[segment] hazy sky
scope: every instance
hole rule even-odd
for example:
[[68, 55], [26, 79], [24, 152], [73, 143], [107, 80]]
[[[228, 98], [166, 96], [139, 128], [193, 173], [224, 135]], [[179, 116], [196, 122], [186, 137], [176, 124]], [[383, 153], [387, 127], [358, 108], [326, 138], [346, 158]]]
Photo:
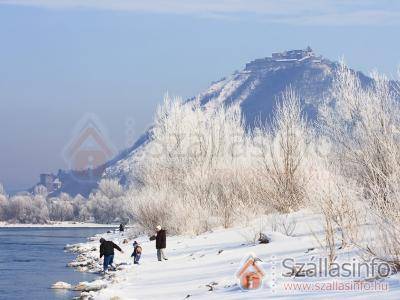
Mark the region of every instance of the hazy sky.
[[310, 46], [318, 53], [334, 60], [343, 55], [351, 67], [367, 72], [375, 68], [390, 75], [394, 74], [400, 61], [400, 1], [339, 0], [335, 1], [287, 0], [268, 1], [256, 0], [157, 0], [153, 1], [131, 0], [0, 0], [0, 180], [8, 190], [31, 187], [38, 179], [39, 173], [55, 171], [66, 166], [62, 153], [72, 136], [77, 123], [88, 113], [95, 114], [103, 127], [107, 130], [111, 143], [119, 150], [124, 148], [150, 125], [155, 108], [166, 91], [187, 98], [203, 91], [211, 82], [242, 68], [245, 63], [256, 58], [268, 56], [274, 51]]

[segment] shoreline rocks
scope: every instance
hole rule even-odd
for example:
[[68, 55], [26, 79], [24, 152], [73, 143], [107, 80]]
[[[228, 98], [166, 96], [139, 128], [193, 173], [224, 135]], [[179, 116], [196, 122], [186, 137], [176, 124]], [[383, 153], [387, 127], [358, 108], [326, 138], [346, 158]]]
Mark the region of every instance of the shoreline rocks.
[[98, 291], [102, 289], [107, 287], [107, 285], [103, 280], [99, 279], [91, 282], [81, 282], [72, 289], [75, 291], [80, 291], [85, 292]]
[[[81, 243], [64, 246], [64, 250], [70, 252], [78, 254], [75, 259], [67, 264], [67, 267], [71, 267], [80, 272], [92, 273], [96, 273], [100, 274], [102, 270], [102, 261], [98, 256], [99, 246], [94, 245], [94, 242], [99, 240], [98, 236], [88, 238], [88, 243]], [[80, 295], [73, 299], [86, 300], [94, 299], [97, 292], [105, 288], [110, 284], [120, 282], [124, 280], [124, 278], [118, 277], [116, 273], [127, 268], [129, 264], [124, 262], [120, 263], [116, 263], [116, 272], [108, 273], [101, 277], [100, 276], [92, 282], [80, 282], [75, 286], [69, 286], [72, 291], [80, 292]], [[125, 240], [129, 243], [128, 239]]]
[[68, 283], [60, 281], [59, 281], [55, 283], [51, 286], [51, 289], [63, 289], [70, 290], [72, 287], [72, 285]]

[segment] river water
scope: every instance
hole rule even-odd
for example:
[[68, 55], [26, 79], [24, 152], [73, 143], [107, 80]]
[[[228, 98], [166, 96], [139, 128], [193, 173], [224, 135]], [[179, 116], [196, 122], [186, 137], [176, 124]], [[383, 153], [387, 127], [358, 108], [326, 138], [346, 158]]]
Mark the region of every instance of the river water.
[[78, 272], [65, 266], [77, 255], [71, 253], [65, 252], [63, 247], [67, 244], [72, 244], [86, 241], [87, 237], [92, 236], [98, 233], [106, 232], [109, 228], [0, 228], [0, 299], [3, 300], [29, 299], [33, 300], [62, 299], [70, 299], [78, 294], [70, 291], [58, 290], [52, 290], [49, 286], [58, 281], [63, 281], [72, 284], [76, 284], [81, 281], [89, 281], [95, 279], [97, 275]]

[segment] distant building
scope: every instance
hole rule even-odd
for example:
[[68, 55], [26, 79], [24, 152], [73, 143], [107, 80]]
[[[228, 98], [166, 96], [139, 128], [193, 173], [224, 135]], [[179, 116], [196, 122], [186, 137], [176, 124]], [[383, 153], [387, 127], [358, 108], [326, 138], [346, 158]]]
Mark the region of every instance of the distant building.
[[301, 50], [292, 50], [281, 52], [276, 53], [272, 53], [272, 59], [276, 61], [284, 60], [291, 61], [297, 61], [312, 57], [314, 56], [314, 53], [310, 47], [305, 48], [307, 49]]
[[62, 184], [60, 180], [58, 179], [60, 178], [56, 178], [53, 182], [53, 186], [55, 190], [57, 190], [61, 188]]
[[320, 64], [322, 61], [322, 57], [316, 55], [310, 47], [305, 48], [307, 49], [294, 50], [290, 50], [281, 52], [272, 53], [271, 57], [266, 57], [261, 59], [257, 59], [252, 61], [246, 65], [245, 72], [258, 70], [284, 67], [296, 65], [309, 64], [307, 63]]
[[53, 174], [40, 174], [40, 182], [39, 184], [44, 186], [47, 190], [50, 193], [61, 188], [62, 184], [60, 180]]

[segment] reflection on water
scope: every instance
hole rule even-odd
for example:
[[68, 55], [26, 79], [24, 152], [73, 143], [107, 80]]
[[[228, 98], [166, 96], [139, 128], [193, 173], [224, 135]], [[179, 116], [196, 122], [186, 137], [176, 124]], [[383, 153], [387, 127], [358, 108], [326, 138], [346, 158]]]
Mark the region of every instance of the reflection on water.
[[62, 290], [51, 290], [49, 287], [57, 281], [64, 281], [74, 285], [80, 281], [87, 281], [95, 279], [96, 275], [77, 272], [70, 268], [65, 267], [67, 263], [74, 259], [74, 254], [63, 251], [65, 244], [70, 244], [84, 242], [88, 236], [92, 236], [98, 233], [106, 232], [107, 228], [0, 228], [0, 299], [14, 300], [19, 299], [45, 300], [50, 299], [70, 299], [75, 296], [74, 292]]

